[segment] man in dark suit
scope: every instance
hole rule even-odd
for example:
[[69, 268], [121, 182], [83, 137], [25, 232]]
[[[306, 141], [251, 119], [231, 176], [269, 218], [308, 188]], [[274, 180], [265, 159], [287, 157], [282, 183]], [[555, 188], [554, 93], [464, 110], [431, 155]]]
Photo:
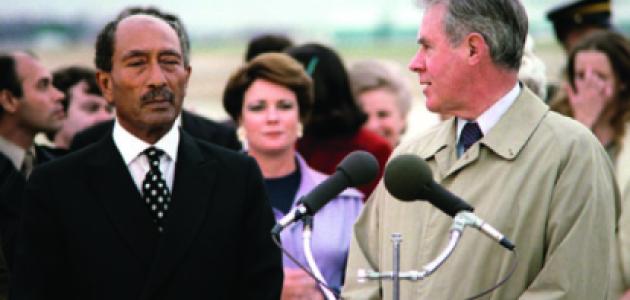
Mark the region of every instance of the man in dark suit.
[[[183, 110], [180, 117], [176, 123], [184, 130], [196, 138], [234, 150], [241, 150], [242, 146], [238, 140], [234, 128], [219, 123], [187, 111]], [[77, 134], [71, 143], [70, 150], [74, 151], [82, 148], [101, 139], [102, 138], [111, 134], [115, 122], [109, 121], [88, 128]], [[190, 48], [190, 43], [188, 35], [183, 25], [177, 16], [169, 15], [161, 15], [169, 22], [175, 24], [179, 28], [178, 33], [182, 46], [186, 53]], [[119, 14], [118, 18], [123, 18], [129, 15], [141, 13], [161, 14], [158, 10], [154, 8], [131, 7], [124, 10]]]
[[182, 29], [172, 16], [154, 10], [140, 11], [109, 22], [99, 35], [96, 46], [97, 79], [106, 99], [116, 105], [117, 115], [112, 134], [96, 143], [38, 168], [32, 175], [26, 188], [22, 231], [18, 241], [15, 284], [11, 294], [19, 299], [279, 299], [282, 283], [281, 253], [272, 243], [269, 233], [274, 221], [264, 190], [261, 174], [254, 160], [242, 154], [196, 139], [173, 124], [181, 110], [190, 72], [188, 49], [180, 37]]
[[8, 272], [11, 268], [17, 230], [22, 202], [21, 197], [27, 177], [35, 166], [51, 159], [50, 155], [34, 143], [34, 139], [37, 133], [60, 128], [64, 117], [62, 104], [63, 94], [53, 87], [51, 73], [33, 55], [22, 52], [0, 53], [0, 240], [2, 244], [2, 250], [0, 254], [0, 299], [7, 299]]
[[[241, 145], [236, 136], [234, 129], [222, 124], [206, 118], [185, 110], [181, 112], [181, 128], [194, 137], [199, 139], [237, 151], [242, 149]], [[110, 135], [114, 126], [114, 120], [100, 123], [90, 127], [76, 134], [71, 142], [70, 151], [75, 151], [96, 142], [106, 136]]]
[[11, 242], [7, 242], [10, 236], [15, 237], [17, 221], [17, 212], [15, 205], [21, 201], [13, 201], [19, 198], [22, 193], [25, 183], [25, 177], [17, 171], [10, 160], [5, 155], [0, 155], [0, 239], [2, 243], [2, 251], [0, 251], [0, 300], [4, 300], [8, 298], [9, 277], [9, 273], [7, 257], [9, 255]]
[[0, 53], [0, 153], [10, 160], [18, 171], [28, 176], [34, 166], [53, 159], [53, 155], [34, 143], [35, 136], [39, 133], [58, 130], [65, 118], [62, 102], [65, 95], [53, 86], [51, 73], [38, 59], [31, 54], [19, 51], [11, 53]]

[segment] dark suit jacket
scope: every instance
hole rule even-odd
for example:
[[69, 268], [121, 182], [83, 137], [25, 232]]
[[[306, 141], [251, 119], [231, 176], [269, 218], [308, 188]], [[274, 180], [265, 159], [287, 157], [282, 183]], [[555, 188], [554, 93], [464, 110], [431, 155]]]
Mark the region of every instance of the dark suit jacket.
[[60, 157], [68, 153], [68, 149], [54, 148], [49, 146], [43, 145], [35, 145], [36, 165], [37, 166], [41, 165], [48, 162]]
[[14, 299], [187, 299], [279, 299], [283, 279], [281, 255], [268, 234], [275, 223], [264, 190], [261, 174], [254, 160], [242, 154], [200, 141], [181, 131], [171, 206], [166, 216], [164, 233], [159, 235], [145, 204], [110, 136], [93, 145], [42, 166], [33, 172], [26, 187], [22, 230], [19, 237], [16, 258], [16, 277], [11, 292]]
[[25, 179], [23, 175], [16, 170], [12, 162], [4, 155], [0, 152], [0, 239], [2, 246], [2, 250], [0, 253], [0, 300], [6, 299], [8, 295], [9, 267], [9, 258], [13, 253], [11, 245], [15, 237], [18, 215], [17, 206], [20, 202], [21, 195], [25, 184]]
[[[23, 174], [18, 171], [13, 164], [4, 154], [0, 153], [0, 237], [2, 248], [2, 255], [8, 269], [12, 269], [15, 241], [19, 224], [22, 205], [22, 194], [25, 186], [26, 180]], [[39, 145], [35, 145], [36, 160], [35, 163], [37, 167], [56, 158], [56, 154], [50, 151], [51, 148]], [[4, 280], [4, 276], [0, 275], [0, 296], [2, 287]], [[0, 273], [3, 271], [0, 266]]]
[[[10, 271], [13, 266], [14, 251], [20, 219], [22, 200], [22, 194], [25, 186], [26, 180], [23, 174], [18, 171], [8, 157], [0, 152], [0, 242], [2, 249], [0, 252], [0, 300], [7, 299], [8, 295], [9, 279]], [[36, 167], [51, 160], [55, 157], [53, 153], [48, 151], [46, 146], [35, 145], [36, 159]]]
[[[236, 136], [234, 129], [190, 112], [183, 110], [182, 112], [181, 127], [187, 132], [194, 137], [208, 142], [234, 150], [239, 151], [242, 147]], [[113, 129], [114, 121], [112, 120], [97, 124], [78, 133], [73, 138], [70, 148], [70, 152], [80, 149], [97, 141], [111, 134]]]

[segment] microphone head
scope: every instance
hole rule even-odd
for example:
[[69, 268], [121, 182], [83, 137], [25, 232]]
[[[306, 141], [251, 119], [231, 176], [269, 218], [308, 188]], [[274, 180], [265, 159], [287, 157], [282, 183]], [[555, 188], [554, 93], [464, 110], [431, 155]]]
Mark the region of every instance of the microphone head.
[[403, 201], [413, 201], [423, 198], [428, 192], [428, 186], [433, 182], [433, 178], [431, 170], [423, 159], [415, 155], [407, 154], [402, 154], [392, 159], [385, 168], [384, 177], [384, 182], [387, 189], [391, 195]]
[[361, 185], [369, 183], [378, 176], [379, 168], [378, 162], [374, 156], [368, 152], [358, 150], [360, 151], [354, 151], [347, 155], [337, 166], [337, 171], [341, 171], [346, 175], [350, 182], [349, 186], [355, 187]]
[[337, 171], [319, 184], [307, 194], [303, 196], [301, 200], [302, 204], [308, 208], [309, 214], [314, 214], [322, 207], [340, 193], [347, 188], [367, 183], [373, 180], [377, 177], [379, 168], [378, 163], [374, 156], [364, 151], [354, 151], [346, 156], [337, 166]]

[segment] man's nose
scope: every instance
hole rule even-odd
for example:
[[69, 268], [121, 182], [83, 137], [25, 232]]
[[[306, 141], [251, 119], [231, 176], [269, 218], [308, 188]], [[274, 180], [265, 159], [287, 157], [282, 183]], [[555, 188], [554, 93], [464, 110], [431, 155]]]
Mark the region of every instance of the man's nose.
[[60, 102], [65, 99], [65, 94], [61, 92], [61, 91], [54, 87], [53, 86], [51, 90], [52, 96], [53, 103], [54, 102]]
[[165, 85], [166, 81], [166, 78], [163, 71], [157, 62], [150, 64], [149, 73], [149, 78], [148, 85], [157, 87]]
[[425, 70], [424, 55], [421, 50], [418, 50], [414, 56], [412, 58], [408, 66], [411, 71], [416, 72], [421, 72]]

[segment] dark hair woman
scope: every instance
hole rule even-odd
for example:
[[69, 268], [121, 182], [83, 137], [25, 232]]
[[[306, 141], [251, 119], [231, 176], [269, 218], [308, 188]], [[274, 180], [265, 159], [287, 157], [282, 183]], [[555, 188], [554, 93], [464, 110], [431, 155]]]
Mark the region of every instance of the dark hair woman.
[[[314, 88], [314, 103], [309, 123], [305, 126], [304, 135], [298, 142], [298, 150], [311, 166], [322, 172], [332, 174], [335, 170], [338, 163], [349, 153], [356, 150], [364, 150], [374, 155], [377, 159], [381, 168], [381, 174], [392, 149], [385, 139], [363, 127], [367, 119], [367, 115], [362, 111], [355, 101], [346, 70], [341, 58], [330, 48], [319, 44], [306, 44], [301, 46], [290, 48], [287, 52], [302, 64], [313, 80]], [[358, 188], [368, 196], [372, 192], [381, 176], [371, 183]]]

